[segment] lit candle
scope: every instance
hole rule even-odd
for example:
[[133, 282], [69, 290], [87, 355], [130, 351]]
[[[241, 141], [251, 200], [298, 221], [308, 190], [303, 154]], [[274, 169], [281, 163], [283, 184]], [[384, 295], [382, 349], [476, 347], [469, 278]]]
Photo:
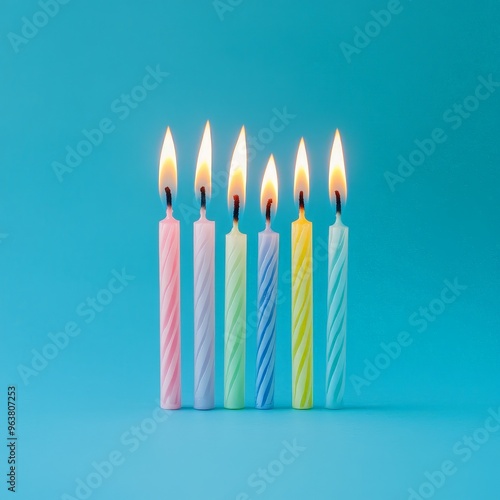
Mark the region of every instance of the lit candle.
[[228, 205], [233, 208], [233, 228], [226, 236], [225, 285], [224, 377], [224, 407], [231, 409], [239, 409], [244, 407], [245, 393], [245, 349], [246, 327], [246, 258], [247, 242], [246, 235], [241, 233], [238, 228], [239, 212], [243, 206], [245, 197], [247, 158], [245, 131], [243, 126], [234, 150], [230, 168], [228, 188]]
[[279, 235], [271, 229], [271, 211], [276, 212], [278, 200], [278, 184], [276, 167], [272, 154], [266, 168], [261, 188], [261, 205], [266, 217], [266, 229], [258, 234], [258, 317], [257, 340], [256, 389], [256, 408], [263, 409], [274, 408], [274, 390], [276, 339], [276, 310], [279, 243]]
[[312, 223], [305, 218], [305, 205], [309, 192], [309, 170], [304, 140], [301, 139], [296, 159], [294, 183], [294, 196], [299, 202], [299, 218], [292, 223], [292, 236], [291, 240], [292, 248], [292, 407], [298, 409], [307, 409], [313, 407], [313, 295], [312, 256]]
[[194, 223], [194, 232], [193, 236], [194, 246], [194, 408], [207, 410], [214, 407], [214, 361], [215, 303], [214, 294], [215, 244], [215, 223], [206, 218], [206, 201], [211, 195], [211, 162], [212, 158], [210, 125], [207, 121], [199, 153], [195, 179], [195, 193], [200, 196], [200, 219]]
[[330, 199], [336, 203], [336, 221], [329, 229], [328, 262], [327, 329], [327, 358], [326, 381], [326, 407], [332, 409], [341, 408], [345, 385], [346, 347], [346, 310], [347, 288], [348, 238], [348, 229], [341, 221], [341, 203], [346, 201], [347, 191], [343, 151], [339, 131], [336, 130], [330, 158], [329, 177], [329, 187]]
[[172, 196], [176, 193], [177, 179], [176, 154], [172, 136], [169, 128], [167, 128], [160, 159], [159, 182], [160, 196], [166, 195], [166, 217], [159, 224], [160, 303], [160, 397], [161, 407], [167, 409], [178, 409], [181, 405], [180, 345], [180, 223], [172, 216]]

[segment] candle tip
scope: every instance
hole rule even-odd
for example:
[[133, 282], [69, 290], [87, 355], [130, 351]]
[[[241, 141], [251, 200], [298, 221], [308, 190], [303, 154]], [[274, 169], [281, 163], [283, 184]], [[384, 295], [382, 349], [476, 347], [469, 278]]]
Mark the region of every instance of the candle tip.
[[201, 208], [206, 208], [206, 191], [204, 186], [203, 185], [200, 189], [201, 197]]
[[341, 200], [340, 193], [337, 189], [335, 192], [336, 202], [336, 213], [340, 215], [341, 215]]
[[170, 189], [168, 186], [165, 188], [167, 208], [168, 207], [171, 208], [172, 206], [172, 194]]
[[299, 208], [300, 210], [304, 210], [305, 206], [304, 205], [304, 195], [303, 191], [300, 191], [299, 194]]
[[234, 203], [233, 218], [234, 222], [238, 222], [239, 218], [240, 201], [239, 196], [240, 195], [234, 195], [233, 197]]

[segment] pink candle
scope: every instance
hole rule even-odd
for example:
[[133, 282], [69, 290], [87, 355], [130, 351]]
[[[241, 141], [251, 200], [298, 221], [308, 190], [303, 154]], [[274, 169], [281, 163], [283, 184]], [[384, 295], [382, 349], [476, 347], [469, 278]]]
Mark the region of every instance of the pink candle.
[[160, 399], [161, 407], [165, 409], [178, 409], [181, 405], [180, 344], [180, 223], [172, 216], [172, 195], [177, 186], [177, 176], [175, 148], [169, 127], [166, 133], [160, 160], [159, 185], [160, 193], [165, 192], [167, 204], [166, 217], [159, 224], [159, 254], [160, 276]]

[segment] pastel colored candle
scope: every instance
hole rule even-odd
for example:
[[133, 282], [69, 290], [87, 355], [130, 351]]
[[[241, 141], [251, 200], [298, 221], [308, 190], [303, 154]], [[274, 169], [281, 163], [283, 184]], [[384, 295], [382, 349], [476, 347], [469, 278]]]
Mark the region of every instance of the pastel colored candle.
[[172, 135], [168, 127], [163, 145], [160, 161], [159, 182], [160, 193], [166, 193], [166, 218], [159, 222], [160, 309], [160, 406], [165, 409], [178, 409], [181, 405], [181, 380], [180, 365], [181, 361], [180, 346], [180, 223], [173, 217], [172, 196], [176, 191], [177, 183], [176, 156]]
[[258, 314], [257, 337], [256, 384], [256, 399], [255, 406], [259, 409], [269, 409], [274, 407], [274, 401], [275, 368], [276, 346], [277, 289], [279, 246], [279, 235], [271, 229], [271, 215], [272, 207], [276, 211], [278, 199], [278, 185], [276, 168], [273, 156], [271, 156], [267, 165], [261, 188], [261, 207], [265, 210], [266, 218], [266, 228], [258, 234]]
[[331, 153], [329, 178], [330, 198], [336, 205], [336, 221], [329, 229], [328, 260], [327, 327], [326, 391], [325, 407], [336, 410], [342, 406], [345, 386], [346, 354], [346, 327], [347, 293], [348, 236], [348, 228], [342, 223], [341, 214], [342, 201], [346, 201], [347, 192], [343, 151], [339, 132], [337, 129]]
[[245, 404], [245, 354], [246, 332], [246, 264], [247, 242], [246, 235], [241, 233], [238, 228], [240, 211], [244, 203], [246, 179], [247, 158], [245, 132], [244, 126], [240, 133], [232, 158], [229, 176], [228, 193], [228, 201], [233, 207], [233, 228], [226, 236], [225, 279], [225, 313], [224, 336], [224, 407], [231, 409], [242, 409]]
[[307, 157], [304, 140], [301, 138], [296, 160], [294, 186], [294, 193], [299, 202], [299, 218], [292, 223], [291, 243], [292, 247], [292, 402], [293, 409], [310, 409], [313, 405], [313, 296], [312, 223], [305, 218], [305, 203], [309, 190], [309, 173]]
[[210, 196], [211, 182], [211, 141], [210, 126], [207, 121], [198, 158], [195, 181], [195, 192], [200, 194], [200, 218], [194, 224], [193, 232], [194, 278], [194, 409], [204, 410], [213, 409], [215, 404], [214, 397], [215, 371], [214, 363], [215, 355], [214, 349], [215, 342], [215, 223], [206, 218], [206, 199]]

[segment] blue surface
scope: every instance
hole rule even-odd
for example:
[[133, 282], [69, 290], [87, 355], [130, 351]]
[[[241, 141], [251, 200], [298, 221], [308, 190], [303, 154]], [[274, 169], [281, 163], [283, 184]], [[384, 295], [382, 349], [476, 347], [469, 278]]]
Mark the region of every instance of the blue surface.
[[[500, 88], [500, 83], [499, 3], [489, 0], [477, 4], [419, 1], [349, 3], [230, 0], [198, 2], [68, 2], [44, 17], [39, 2], [7, 2], [0, 20], [2, 73], [0, 84], [0, 274], [1, 376], [3, 387], [17, 385], [18, 399], [17, 497], [21, 499], [84, 498], [86, 491], [76, 492], [78, 478], [100, 485], [86, 494], [92, 499], [336, 498], [350, 500], [411, 498], [409, 488], [435, 499], [497, 499], [500, 481], [497, 471], [500, 436], [488, 414], [499, 407], [499, 225], [498, 192]], [[217, 224], [216, 402], [222, 404], [223, 241], [231, 223], [226, 204], [225, 174], [241, 124], [253, 139], [246, 206], [240, 228], [248, 234], [248, 292], [247, 405], [254, 400], [255, 333], [257, 234], [265, 225], [258, 204], [260, 183], [269, 153], [275, 154], [280, 184], [280, 202], [273, 226], [281, 235], [276, 401], [281, 409], [199, 412], [187, 409], [167, 415], [155, 412], [159, 390], [157, 223], [165, 215], [157, 194], [158, 157], [166, 125], [172, 126], [179, 162], [179, 190], [175, 209], [182, 222], [182, 368], [184, 405], [193, 405], [191, 224], [196, 216], [193, 188], [196, 157], [206, 118], [211, 120], [214, 145], [214, 179], [220, 179], [207, 213]], [[315, 409], [307, 412], [290, 411], [290, 224], [297, 214], [292, 194], [294, 156], [302, 134], [308, 147], [312, 187], [307, 212], [315, 227]], [[328, 157], [336, 126], [342, 133], [347, 165], [349, 196], [343, 219], [350, 229], [346, 410], [337, 412], [323, 410], [324, 396], [327, 227], [334, 219], [327, 193]], [[68, 148], [77, 148], [85, 133], [100, 126], [105, 132], [92, 134], [97, 146], [79, 145], [86, 155], [72, 170], [60, 173]], [[114, 471], [95, 474], [92, 463], [111, 459]], [[55, 335], [63, 349], [51, 349], [49, 336], [65, 329], [74, 336]], [[108, 304], [91, 313], [86, 301], [96, 297]], [[121, 292], [112, 272], [129, 275]], [[4, 447], [1, 471], [6, 474], [8, 448]], [[45, 24], [37, 32], [23, 18]], [[444, 468], [448, 472], [433, 474], [434, 487], [425, 474]], [[6, 412], [4, 403], [0, 423], [5, 434]], [[36, 352], [52, 357], [45, 365]], [[143, 439], [131, 436], [138, 425]], [[427, 154], [416, 153], [418, 140]], [[143, 82], [151, 90], [134, 89]]]

